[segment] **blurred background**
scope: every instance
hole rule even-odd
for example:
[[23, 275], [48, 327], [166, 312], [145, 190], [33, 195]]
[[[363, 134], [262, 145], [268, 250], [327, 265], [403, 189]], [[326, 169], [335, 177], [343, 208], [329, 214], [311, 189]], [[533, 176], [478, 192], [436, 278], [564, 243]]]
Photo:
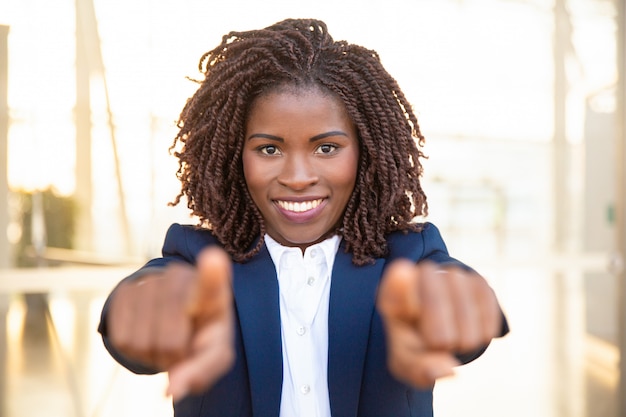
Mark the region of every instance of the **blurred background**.
[[158, 253], [166, 228], [172, 222], [194, 223], [184, 206], [168, 207], [178, 191], [177, 164], [168, 151], [175, 135], [175, 120], [196, 85], [186, 78], [199, 78], [197, 60], [229, 31], [260, 28], [288, 17], [315, 17], [325, 20], [333, 37], [375, 49], [413, 104], [427, 139], [424, 186], [430, 202], [430, 220], [439, 226], [452, 254], [479, 270], [492, 284], [511, 323], [511, 335], [495, 341], [485, 355], [435, 386], [435, 416], [626, 417], [626, 335], [624, 256], [626, 247], [625, 24], [625, 0], [393, 0], [377, 1], [129, 0], [0, 0], [0, 417], [65, 416], [87, 417], [172, 416], [164, 375], [138, 377], [119, 367], [106, 353], [96, 331], [101, 304], [116, 282]]

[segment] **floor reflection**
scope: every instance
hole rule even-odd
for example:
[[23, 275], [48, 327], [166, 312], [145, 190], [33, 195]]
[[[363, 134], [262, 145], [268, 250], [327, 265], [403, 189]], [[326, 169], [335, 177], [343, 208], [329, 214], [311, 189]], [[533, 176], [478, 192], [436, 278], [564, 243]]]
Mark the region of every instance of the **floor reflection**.
[[49, 325], [47, 303], [47, 296], [43, 294], [29, 294], [21, 297], [13, 297], [9, 305], [7, 317], [7, 342], [6, 381], [5, 408], [8, 416], [33, 416], [42, 415], [53, 410], [61, 415], [73, 416], [72, 396], [67, 387], [62, 367], [63, 363], [59, 359], [61, 353], [55, 341], [55, 337]]
[[[435, 413], [436, 417], [469, 416], [494, 417], [508, 416], [575, 417], [616, 417], [615, 397], [619, 356], [614, 344], [587, 331], [588, 302], [583, 274], [535, 267], [500, 268], [491, 266], [480, 269], [486, 277], [499, 277], [491, 283], [505, 308], [512, 330], [510, 335], [494, 342], [485, 355], [458, 370], [457, 376], [438, 382], [435, 393]], [[136, 376], [119, 367], [106, 352], [96, 331], [100, 309], [108, 290], [76, 290], [22, 295], [14, 292], [0, 296], [0, 308], [5, 318], [0, 329], [5, 337], [0, 347], [0, 385], [0, 417], [114, 417], [145, 415], [160, 417], [172, 417], [171, 403], [164, 395], [166, 380], [164, 376]]]
[[172, 415], [170, 401], [164, 396], [165, 380], [163, 376], [139, 376], [131, 374], [118, 366], [105, 351], [96, 330], [99, 312], [104, 299], [104, 294], [87, 291], [71, 293], [13, 295], [9, 298], [6, 320], [6, 357], [4, 369], [5, 387], [1, 400], [3, 417], [114, 417], [145, 415], [164, 417]]

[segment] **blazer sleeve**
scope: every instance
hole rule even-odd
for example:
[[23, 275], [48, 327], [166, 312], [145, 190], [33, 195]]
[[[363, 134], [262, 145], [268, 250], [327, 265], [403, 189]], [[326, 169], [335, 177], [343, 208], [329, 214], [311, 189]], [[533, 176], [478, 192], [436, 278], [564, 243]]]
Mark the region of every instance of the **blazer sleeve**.
[[107, 298], [102, 309], [98, 331], [102, 337], [105, 348], [116, 361], [133, 373], [142, 374], [154, 374], [160, 371], [149, 367], [124, 357], [113, 347], [108, 337], [107, 324], [107, 314], [112, 296], [121, 283], [136, 280], [148, 274], [159, 273], [169, 262], [182, 262], [194, 264], [198, 253], [205, 247], [218, 243], [209, 231], [186, 225], [172, 224], [167, 231], [162, 250], [162, 257], [153, 259], [149, 261], [137, 271], [120, 281]]
[[473, 269], [467, 265], [453, 257], [449, 253], [446, 245], [442, 237], [438, 228], [433, 223], [425, 223], [421, 234], [422, 238], [424, 251], [423, 252], [420, 260], [428, 260], [443, 266], [456, 266], [469, 271], [473, 271]]
[[450, 256], [446, 246], [437, 227], [433, 224], [428, 222], [423, 224], [421, 232], [395, 232], [388, 236], [388, 244], [389, 254], [387, 258], [387, 262], [400, 258], [404, 258], [412, 260], [416, 262], [427, 260], [434, 262], [440, 265], [453, 265], [461, 267], [465, 269], [471, 269], [466, 265]]

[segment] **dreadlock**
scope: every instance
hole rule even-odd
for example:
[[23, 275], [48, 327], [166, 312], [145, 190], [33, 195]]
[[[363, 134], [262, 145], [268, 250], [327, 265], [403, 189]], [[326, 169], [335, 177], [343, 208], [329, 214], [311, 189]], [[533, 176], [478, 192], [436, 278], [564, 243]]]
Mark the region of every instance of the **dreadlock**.
[[201, 57], [198, 69], [205, 74], [199, 88], [184, 106], [178, 122], [179, 131], [172, 146], [179, 161], [177, 176], [183, 187], [172, 204], [177, 204], [186, 196], [188, 208], [200, 219], [199, 227], [208, 227], [236, 261], [246, 261], [262, 248], [265, 225], [260, 212], [252, 201], [245, 182], [242, 163], [246, 117], [255, 98], [284, 87], [301, 88], [314, 86], [340, 97], [357, 129], [360, 149], [360, 157], [355, 188], [348, 203], [339, 230], [356, 265], [362, 265], [386, 253], [386, 235], [393, 231], [420, 230], [421, 225], [414, 222], [414, 217], [427, 215], [427, 202], [419, 180], [422, 173], [420, 158], [425, 157], [420, 149], [424, 142], [415, 114], [397, 83], [383, 67], [377, 52], [342, 41], [334, 41], [323, 22], [316, 20], [287, 19], [264, 29], [241, 32], [231, 32], [223, 37], [221, 44]]

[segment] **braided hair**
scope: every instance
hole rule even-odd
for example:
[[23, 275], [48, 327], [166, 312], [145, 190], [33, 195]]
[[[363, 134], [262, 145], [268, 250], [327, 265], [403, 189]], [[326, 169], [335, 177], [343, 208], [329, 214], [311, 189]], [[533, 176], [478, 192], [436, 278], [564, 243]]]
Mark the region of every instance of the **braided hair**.
[[387, 249], [386, 235], [394, 231], [421, 230], [421, 224], [413, 222], [415, 217], [427, 215], [427, 201], [419, 180], [422, 173], [420, 158], [425, 157], [420, 149], [425, 144], [415, 114], [394, 78], [384, 69], [376, 52], [344, 41], [334, 41], [323, 22], [316, 20], [287, 19], [264, 29], [241, 32], [231, 32], [223, 37], [221, 44], [201, 57], [198, 68], [204, 75], [199, 88], [185, 105], [178, 121], [179, 131], [172, 146], [179, 163], [177, 175], [183, 187], [172, 204], [178, 204], [183, 196], [187, 198], [187, 206], [200, 221], [199, 227], [208, 227], [236, 261], [246, 261], [262, 248], [265, 229], [264, 220], [249, 194], [244, 177], [242, 159], [246, 119], [252, 103], [259, 97], [282, 88], [317, 88], [331, 93], [342, 101], [358, 132], [359, 146], [359, 161], [356, 183], [337, 232], [342, 236], [355, 264], [363, 265], [385, 254]]

